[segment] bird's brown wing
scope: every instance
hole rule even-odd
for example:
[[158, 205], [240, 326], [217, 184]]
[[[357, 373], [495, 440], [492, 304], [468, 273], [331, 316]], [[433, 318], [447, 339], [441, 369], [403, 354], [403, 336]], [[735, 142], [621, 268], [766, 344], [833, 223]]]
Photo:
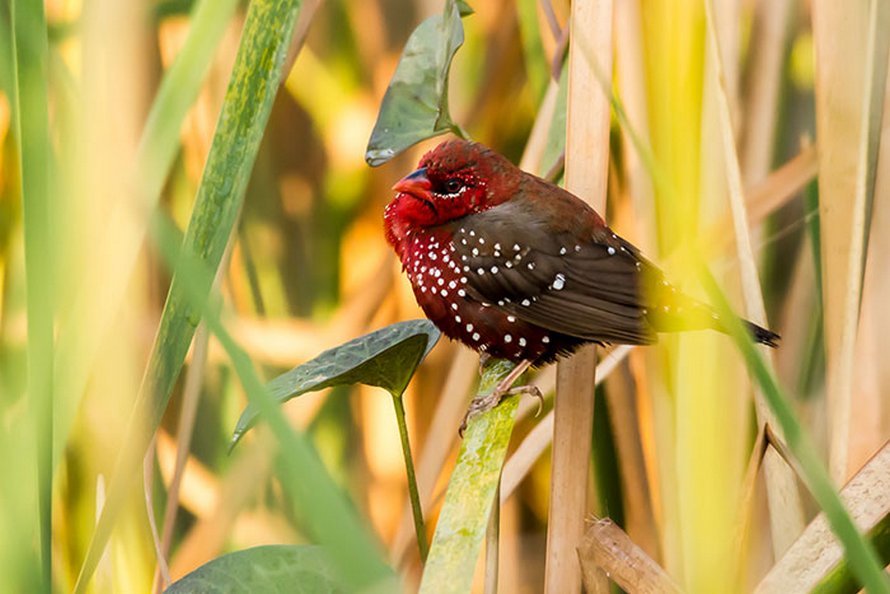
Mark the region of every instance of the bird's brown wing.
[[524, 201], [510, 201], [485, 212], [455, 221], [452, 228], [454, 245], [465, 277], [468, 295], [482, 302], [498, 307], [527, 322], [560, 333], [591, 341], [633, 344], [648, 344], [656, 341], [655, 332], [646, 318], [647, 310], [641, 288], [649, 275], [660, 274], [633, 246], [615, 235], [606, 227], [595, 227], [564, 220], [555, 225], [542, 220], [540, 206]]

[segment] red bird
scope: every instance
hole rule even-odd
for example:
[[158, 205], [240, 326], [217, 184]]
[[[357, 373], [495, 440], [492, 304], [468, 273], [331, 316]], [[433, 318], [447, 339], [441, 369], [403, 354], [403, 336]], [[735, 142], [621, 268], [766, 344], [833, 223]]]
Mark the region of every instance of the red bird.
[[[587, 343], [650, 344], [656, 342], [658, 332], [705, 329], [725, 330], [718, 315], [707, 305], [677, 291], [664, 278], [663, 273], [634, 246], [614, 233], [597, 213], [579, 198], [551, 183], [520, 170], [501, 155], [480, 144], [463, 140], [448, 140], [423, 156], [417, 169], [392, 187], [396, 194], [385, 210], [385, 235], [399, 257], [421, 308], [444, 334], [480, 352], [519, 363], [522, 369], [496, 390], [502, 393], [527, 366], [547, 364]], [[747, 321], [755, 340], [775, 348], [779, 335]]]

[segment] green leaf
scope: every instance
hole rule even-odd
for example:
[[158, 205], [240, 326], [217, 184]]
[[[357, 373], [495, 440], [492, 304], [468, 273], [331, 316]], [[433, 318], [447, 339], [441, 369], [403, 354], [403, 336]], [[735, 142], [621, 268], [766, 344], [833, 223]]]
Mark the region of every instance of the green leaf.
[[[420, 593], [465, 593], [471, 590], [475, 566], [499, 483], [500, 476], [513, 428], [518, 395], [506, 399], [493, 409], [470, 419], [448, 487], [421, 582]], [[483, 375], [479, 390], [480, 394], [489, 393], [512, 369], [514, 364], [501, 360], [496, 360], [488, 365]]]
[[453, 57], [465, 39], [460, 17], [469, 7], [464, 3], [447, 0], [443, 14], [430, 17], [421, 23], [410, 36], [389, 86], [384, 96], [378, 118], [370, 138], [365, 157], [369, 165], [376, 166], [383, 164], [415, 143], [451, 130], [459, 135], [463, 135], [458, 126], [452, 122], [448, 108], [448, 74]]
[[347, 591], [321, 546], [270, 545], [256, 547], [223, 555], [205, 564], [172, 584], [165, 590], [165, 594], [233, 594], [247, 592], [255, 594], [292, 594], [343, 593]]
[[[395, 397], [401, 396], [419, 364], [437, 342], [441, 333], [429, 320], [421, 319], [396, 323], [325, 351], [315, 358], [277, 377], [266, 386], [275, 400], [282, 403], [300, 395], [332, 386], [360, 383], [384, 388]], [[242, 414], [233, 433], [232, 448], [256, 422], [257, 410], [249, 405]]]

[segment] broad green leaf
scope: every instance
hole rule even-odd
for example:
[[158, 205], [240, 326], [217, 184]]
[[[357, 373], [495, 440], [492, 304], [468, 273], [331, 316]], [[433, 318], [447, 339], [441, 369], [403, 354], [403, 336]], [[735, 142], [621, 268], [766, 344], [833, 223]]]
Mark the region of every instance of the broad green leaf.
[[379, 166], [415, 143], [451, 130], [462, 136], [458, 126], [452, 122], [448, 108], [448, 74], [453, 57], [465, 39], [460, 16], [470, 10], [466, 3], [446, 0], [443, 14], [429, 17], [418, 26], [410, 36], [389, 86], [384, 96], [378, 118], [370, 138], [365, 157], [370, 166]]
[[[395, 397], [400, 397], [418, 366], [436, 343], [440, 335], [439, 331], [429, 320], [421, 319], [396, 323], [325, 351], [315, 358], [277, 377], [267, 385], [268, 392], [278, 401], [282, 403], [305, 393], [333, 386], [360, 383], [384, 388]], [[249, 405], [239, 419], [233, 434], [232, 448], [255, 423], [258, 411]]]
[[[487, 526], [513, 427], [518, 396], [508, 398], [492, 410], [470, 419], [448, 487], [425, 568], [420, 589], [420, 593], [463, 593], [470, 592], [479, 551]], [[482, 377], [479, 394], [489, 393], [511, 370], [514, 364], [498, 360], [489, 364]]]
[[[237, 55], [183, 245], [184, 253], [199, 260], [214, 274], [217, 270], [241, 209], [247, 184], [281, 79], [283, 66], [300, 6], [299, 0], [253, 0], [249, 6]], [[138, 480], [140, 464], [153, 433], [160, 421], [201, 317], [201, 307], [195, 304], [207, 299], [212, 283], [212, 274], [196, 279], [190, 278], [180, 269], [174, 275], [141, 389], [127, 428], [128, 438], [117, 458], [107, 497], [75, 586], [75, 592], [84, 592], [105, 548], [112, 529], [128, 493]], [[188, 289], [192, 289], [199, 299], [190, 299]]]
[[347, 592], [323, 548], [316, 546], [278, 545], [256, 547], [223, 555], [203, 565], [172, 584], [165, 590], [165, 594], [237, 594], [248, 592], [255, 594], [331, 594]]

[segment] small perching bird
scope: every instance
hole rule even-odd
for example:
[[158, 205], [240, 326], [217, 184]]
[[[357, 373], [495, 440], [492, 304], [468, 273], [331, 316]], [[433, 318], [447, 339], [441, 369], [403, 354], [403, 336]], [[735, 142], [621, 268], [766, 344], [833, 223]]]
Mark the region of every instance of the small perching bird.
[[[486, 406], [495, 405], [519, 374], [530, 365], [544, 365], [586, 343], [648, 345], [657, 341], [657, 333], [706, 329], [726, 330], [713, 308], [676, 290], [653, 263], [643, 257], [638, 249], [612, 231], [595, 211], [579, 198], [551, 183], [520, 170], [501, 155], [479, 143], [449, 139], [422, 157], [418, 168], [393, 186], [396, 195], [385, 209], [385, 235], [400, 259], [421, 308], [444, 334], [482, 353], [518, 363], [517, 371], [500, 384]], [[746, 321], [754, 340], [775, 348], [779, 335]]]

